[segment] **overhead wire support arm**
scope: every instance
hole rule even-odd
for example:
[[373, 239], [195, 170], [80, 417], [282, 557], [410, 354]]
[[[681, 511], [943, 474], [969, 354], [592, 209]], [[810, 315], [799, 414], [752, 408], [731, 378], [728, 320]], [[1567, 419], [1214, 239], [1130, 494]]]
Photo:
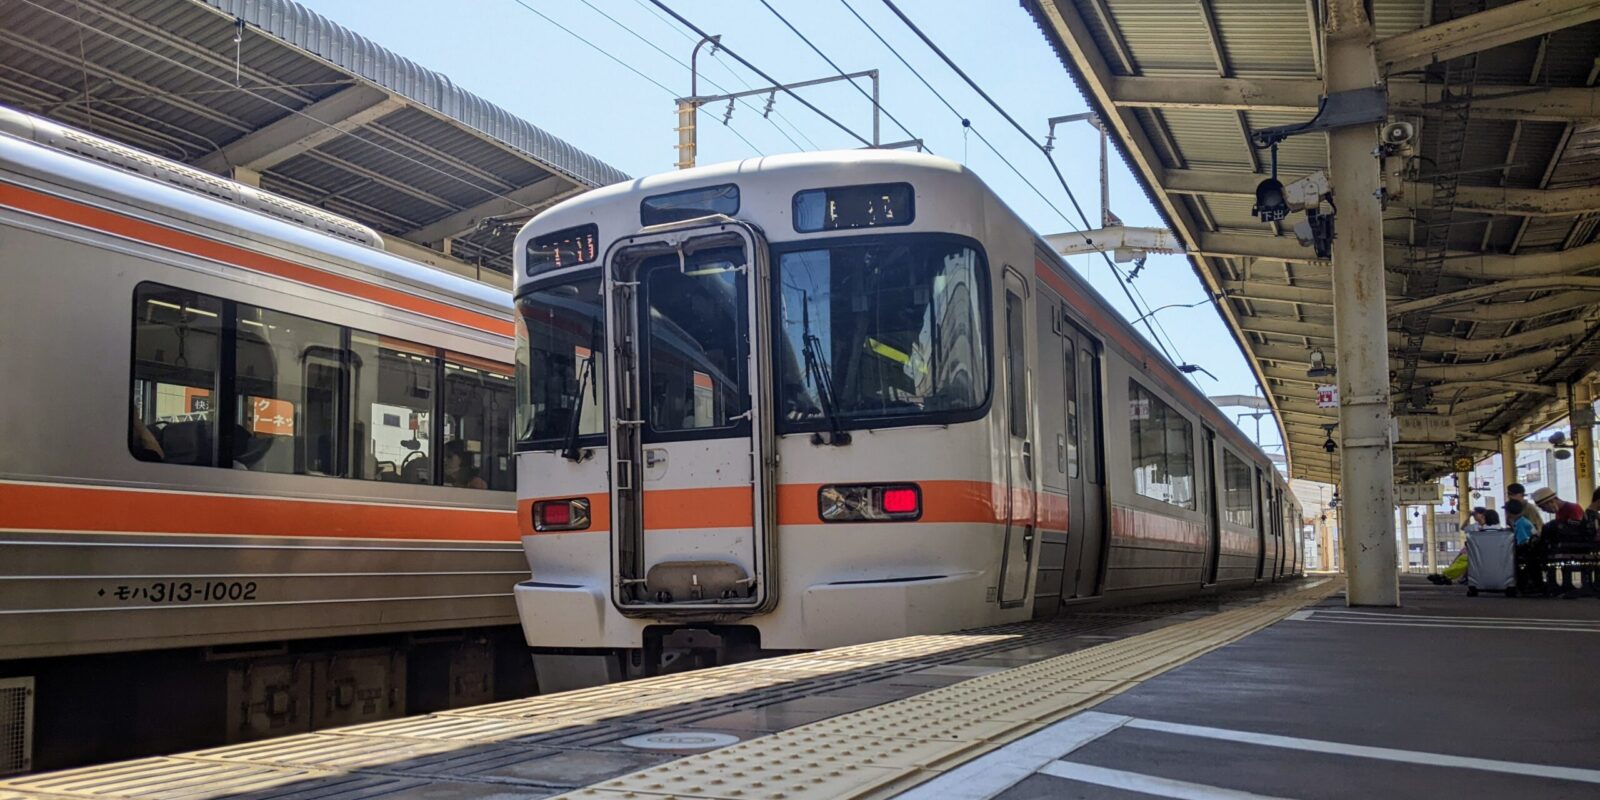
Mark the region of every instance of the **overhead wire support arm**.
[[[793, 98], [802, 105], [824, 119], [862, 144], [869, 147], [874, 144], [815, 105], [788, 88], [730, 48], [719, 44], [721, 50], [776, 88]], [[662, 0], [651, 0], [652, 4], [666, 13], [679, 23], [700, 36], [709, 38], [709, 34], [674, 10]]]
[[[706, 37], [696, 48], [691, 58], [691, 96], [676, 98], [679, 117], [679, 159], [677, 166], [681, 169], [692, 167], [696, 164], [697, 144], [697, 128], [695, 113], [702, 106], [727, 101], [728, 107], [722, 121], [726, 125], [731, 117], [734, 103], [743, 98], [764, 95], [768, 95], [767, 110], [763, 115], [770, 112], [777, 92], [782, 91], [792, 94], [789, 90], [843, 81], [854, 83], [856, 79], [867, 78], [872, 82], [874, 99], [878, 95], [879, 73], [874, 69], [787, 84], [754, 88], [738, 92], [702, 96], [697, 94], [698, 76], [695, 70], [699, 48], [708, 42], [719, 48], [719, 37]], [[874, 101], [873, 114], [873, 135], [868, 147], [879, 148], [879, 106]]]

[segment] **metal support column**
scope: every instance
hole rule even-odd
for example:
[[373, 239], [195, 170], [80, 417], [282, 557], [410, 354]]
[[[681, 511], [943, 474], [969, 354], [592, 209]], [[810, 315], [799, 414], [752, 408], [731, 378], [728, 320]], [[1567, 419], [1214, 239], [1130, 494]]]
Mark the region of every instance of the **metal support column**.
[[[1334, 317], [1340, 411], [1342, 516], [1340, 528], [1348, 577], [1347, 602], [1350, 606], [1399, 606], [1394, 510], [1394, 447], [1390, 437], [1389, 361], [1382, 211], [1378, 197], [1381, 186], [1381, 165], [1372, 153], [1380, 142], [1376, 124], [1335, 128], [1328, 133], [1331, 182], [1340, 199], [1332, 248]], [[1380, 83], [1373, 47], [1376, 37], [1366, 0], [1327, 0], [1325, 34], [1326, 93], [1370, 88]]]
[[1572, 428], [1573, 458], [1577, 497], [1572, 499], [1582, 505], [1589, 505], [1595, 486], [1595, 473], [1593, 457], [1594, 429], [1593, 389], [1591, 384], [1586, 380], [1573, 384], [1569, 395], [1572, 406], [1569, 412]]
[[1473, 488], [1470, 484], [1470, 475], [1468, 471], [1456, 472], [1455, 478], [1458, 495], [1458, 523], [1463, 526], [1470, 522], [1473, 506], [1471, 495]]
[[[1496, 487], [1502, 502], [1506, 499], [1505, 487], [1518, 481], [1516, 462], [1516, 445], [1518, 441], [1514, 434], [1506, 433], [1499, 437], [1502, 472], [1501, 486]], [[1512, 520], [1504, 520], [1508, 525]]]
[[1426, 569], [1425, 574], [1434, 574], [1438, 572], [1436, 531], [1435, 527], [1436, 517], [1436, 509], [1434, 504], [1430, 502], [1426, 507], [1424, 519], [1425, 528], [1424, 533], [1424, 542], [1425, 552], [1423, 562]]

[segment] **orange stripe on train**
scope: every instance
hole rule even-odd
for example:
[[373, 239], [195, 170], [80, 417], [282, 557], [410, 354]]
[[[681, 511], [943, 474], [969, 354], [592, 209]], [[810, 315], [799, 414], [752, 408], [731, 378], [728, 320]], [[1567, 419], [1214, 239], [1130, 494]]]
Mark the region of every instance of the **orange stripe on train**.
[[507, 511], [311, 501], [295, 499], [127, 490], [91, 487], [4, 483], [0, 485], [0, 528], [54, 531], [351, 538], [374, 539], [476, 541], [517, 541], [517, 528]]

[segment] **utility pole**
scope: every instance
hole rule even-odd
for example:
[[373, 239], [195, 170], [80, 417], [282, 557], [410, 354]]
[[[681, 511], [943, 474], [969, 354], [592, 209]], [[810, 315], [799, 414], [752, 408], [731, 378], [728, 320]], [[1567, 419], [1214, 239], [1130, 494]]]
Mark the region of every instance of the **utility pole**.
[[[1350, 606], [1398, 606], [1400, 601], [1393, 510], [1395, 506], [1393, 445], [1390, 436], [1389, 353], [1381, 202], [1381, 164], [1374, 154], [1380, 143], [1377, 124], [1354, 124], [1328, 130], [1331, 184], [1338, 196], [1337, 234], [1332, 241], [1334, 317], [1340, 409], [1342, 516], [1340, 527], [1348, 577], [1347, 602]], [[1326, 0], [1325, 48], [1325, 93], [1370, 89], [1381, 84], [1374, 52], [1376, 36], [1366, 0]]]

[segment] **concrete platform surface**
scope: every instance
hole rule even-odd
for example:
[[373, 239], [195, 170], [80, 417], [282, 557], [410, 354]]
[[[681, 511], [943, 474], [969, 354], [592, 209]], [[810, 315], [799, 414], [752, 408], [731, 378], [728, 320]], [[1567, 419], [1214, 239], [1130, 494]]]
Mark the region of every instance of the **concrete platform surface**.
[[1094, 707], [965, 764], [902, 795], [915, 800], [981, 798], [1307, 798], [1600, 798], [1600, 599], [1467, 598], [1462, 587], [1440, 587], [1406, 578], [1399, 609], [1345, 608], [1342, 593], [1307, 607], [1241, 640], [1212, 651]]

